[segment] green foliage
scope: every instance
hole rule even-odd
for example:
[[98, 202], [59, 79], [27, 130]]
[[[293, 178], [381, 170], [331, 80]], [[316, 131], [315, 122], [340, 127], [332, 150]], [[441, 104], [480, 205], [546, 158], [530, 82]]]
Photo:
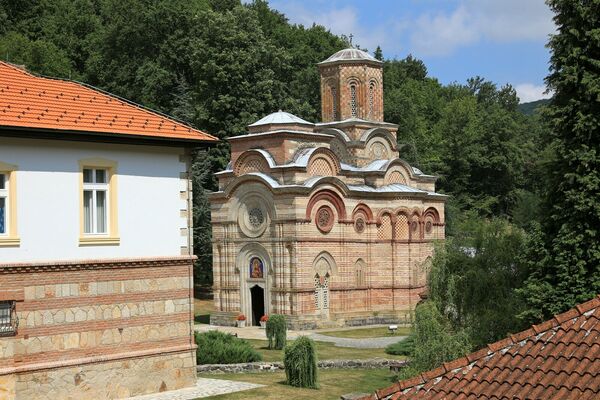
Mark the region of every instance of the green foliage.
[[218, 363], [223, 364], [243, 363], [261, 361], [262, 357], [252, 346], [249, 342], [226, 333], [217, 331], [207, 331], [209, 332], [195, 333], [195, 341], [198, 346], [197, 351], [197, 364], [214, 364]]
[[389, 345], [385, 348], [385, 353], [393, 355], [399, 355], [410, 356], [414, 353], [415, 339], [415, 335], [411, 334], [404, 339], [400, 341]]
[[426, 371], [434, 368], [446, 362], [467, 354], [472, 348], [469, 342], [468, 336], [464, 330], [455, 330], [450, 322], [439, 310], [436, 304], [432, 301], [428, 301], [418, 306], [415, 313], [415, 333], [414, 348], [411, 361], [411, 367], [417, 371]]
[[527, 239], [524, 232], [503, 220], [492, 220], [470, 219], [461, 224], [460, 230], [461, 234], [447, 240], [443, 247], [438, 248], [432, 264], [429, 281], [430, 298], [456, 331], [464, 331], [467, 335], [471, 347], [477, 348], [505, 337], [508, 333], [520, 331], [524, 326], [517, 316], [525, 307], [517, 292], [523, 285], [528, 273], [528, 265], [522, 260], [527, 250]]
[[270, 315], [267, 321], [265, 329], [269, 344], [269, 349], [275, 349], [280, 350], [284, 348], [286, 344], [287, 326], [286, 321], [284, 315], [274, 314]]
[[289, 345], [284, 348], [284, 366], [287, 380], [287, 384], [295, 387], [312, 388], [317, 388], [317, 360], [314, 342], [309, 337], [301, 336]]
[[551, 37], [549, 47], [551, 51], [550, 74], [546, 80], [548, 87], [555, 92], [545, 113], [550, 125], [550, 131], [547, 137], [547, 157], [542, 192], [543, 196], [542, 213], [544, 217], [531, 248], [532, 273], [522, 292], [530, 307], [521, 316], [530, 322], [551, 317], [597, 295], [600, 291], [600, 105], [600, 37], [598, 31], [600, 24], [599, 6], [597, 1], [579, 2], [560, 0], [549, 0], [548, 4], [555, 13], [556, 34]]

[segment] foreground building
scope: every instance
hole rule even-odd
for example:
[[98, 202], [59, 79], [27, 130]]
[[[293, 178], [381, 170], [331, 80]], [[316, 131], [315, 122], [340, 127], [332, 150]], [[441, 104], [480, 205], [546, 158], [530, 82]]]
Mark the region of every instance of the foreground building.
[[219, 191], [211, 195], [214, 249], [214, 293], [217, 312], [211, 316], [211, 323], [231, 325], [241, 312], [256, 326], [262, 315], [276, 313], [286, 314], [290, 326], [295, 328], [407, 321], [425, 286], [434, 241], [444, 239], [444, 205], [446, 196], [435, 193], [435, 177], [423, 173], [399, 158], [396, 135], [397, 125], [383, 122], [383, 86], [382, 63], [361, 50], [345, 49], [319, 64], [323, 122], [314, 124], [282, 111], [270, 115], [248, 126], [249, 134], [230, 138], [232, 158], [227, 170], [218, 173]]
[[492, 344], [480, 350], [407, 380], [399, 382], [361, 400], [370, 400], [489, 399], [533, 399], [590, 400], [600, 398], [600, 296], [547, 321]]
[[147, 109], [75, 82], [37, 77], [9, 64], [0, 62], [0, 399], [98, 399], [119, 398], [174, 389], [194, 385], [196, 380], [193, 329], [191, 210], [188, 149], [213, 143], [213, 137]]

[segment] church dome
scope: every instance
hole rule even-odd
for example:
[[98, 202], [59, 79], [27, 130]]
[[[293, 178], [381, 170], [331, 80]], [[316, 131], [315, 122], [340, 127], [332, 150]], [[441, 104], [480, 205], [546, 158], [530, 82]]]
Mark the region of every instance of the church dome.
[[339, 51], [332, 55], [324, 61], [320, 62], [319, 65], [329, 64], [343, 62], [367, 62], [379, 64], [383, 63], [372, 56], [366, 52], [358, 49], [352, 48], [348, 48]]
[[280, 109], [279, 111], [268, 115], [257, 121], [249, 125], [249, 127], [256, 127], [260, 126], [277, 124], [294, 125], [313, 125], [312, 123], [302, 119], [290, 113], [284, 112]]

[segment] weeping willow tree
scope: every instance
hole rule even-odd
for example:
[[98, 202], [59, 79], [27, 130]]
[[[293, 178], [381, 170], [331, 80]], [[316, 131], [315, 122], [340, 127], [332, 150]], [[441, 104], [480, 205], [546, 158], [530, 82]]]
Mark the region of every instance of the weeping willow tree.
[[308, 388], [317, 388], [317, 362], [314, 342], [309, 337], [301, 336], [284, 349], [284, 364], [287, 382], [290, 386]]
[[270, 316], [266, 324], [266, 334], [268, 339], [269, 345], [269, 349], [275, 349], [280, 350], [284, 348], [286, 344], [286, 338], [287, 330], [285, 317], [283, 315], [275, 314]]

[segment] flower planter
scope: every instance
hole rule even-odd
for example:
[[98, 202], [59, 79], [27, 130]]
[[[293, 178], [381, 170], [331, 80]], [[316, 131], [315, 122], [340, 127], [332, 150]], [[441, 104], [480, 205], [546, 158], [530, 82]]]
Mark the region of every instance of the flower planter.
[[266, 327], [266, 321], [260, 321], [260, 327], [261, 329], [265, 329]]
[[237, 326], [240, 328], [244, 328], [246, 325], [246, 320], [237, 320]]

